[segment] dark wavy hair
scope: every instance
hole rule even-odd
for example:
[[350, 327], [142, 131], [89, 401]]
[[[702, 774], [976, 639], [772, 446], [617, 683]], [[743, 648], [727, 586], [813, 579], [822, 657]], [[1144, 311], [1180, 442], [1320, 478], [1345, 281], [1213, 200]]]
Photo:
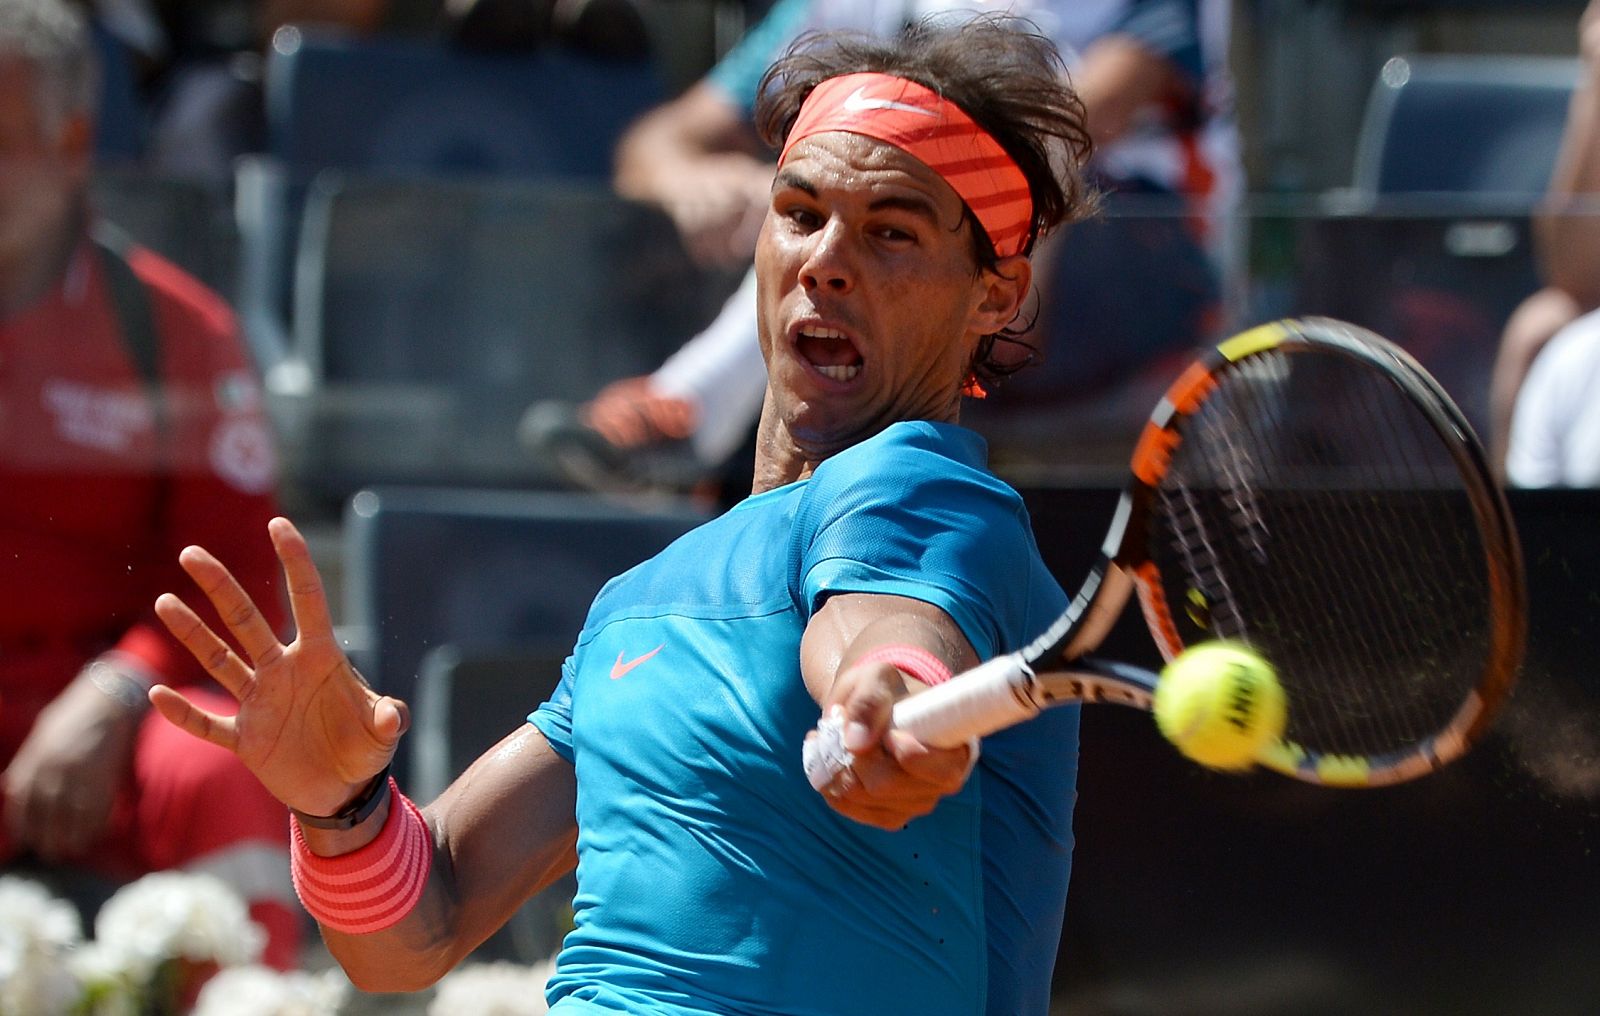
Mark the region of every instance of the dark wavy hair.
[[[1083, 105], [1072, 88], [1058, 50], [1029, 20], [999, 15], [971, 17], [933, 16], [912, 24], [896, 39], [851, 32], [809, 33], [798, 39], [762, 77], [754, 117], [764, 142], [780, 150], [809, 94], [824, 80], [852, 73], [879, 72], [916, 81], [959, 107], [1006, 150], [1028, 180], [1034, 213], [1022, 252], [1031, 254], [1038, 240], [1059, 226], [1087, 217], [1097, 208], [1097, 196], [1083, 173], [1092, 148]], [[1035, 361], [1037, 350], [1021, 337], [1032, 328], [1035, 319], [1020, 316], [1003, 331], [982, 337], [971, 367], [980, 382], [991, 383]], [[978, 270], [995, 268], [1000, 258], [971, 209], [963, 208]], [[997, 340], [1023, 346], [1028, 356], [995, 357]]]

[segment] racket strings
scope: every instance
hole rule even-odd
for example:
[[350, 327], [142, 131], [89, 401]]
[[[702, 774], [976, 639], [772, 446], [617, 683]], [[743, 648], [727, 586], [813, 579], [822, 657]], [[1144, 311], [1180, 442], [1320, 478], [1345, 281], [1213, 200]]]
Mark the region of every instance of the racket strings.
[[[1385, 608], [1386, 623], [1375, 625], [1365, 616], [1350, 617], [1351, 630], [1366, 633], [1369, 664], [1380, 673], [1397, 664], [1405, 676], [1399, 681], [1371, 682], [1357, 673], [1337, 688], [1340, 693], [1374, 703], [1364, 715], [1351, 712], [1346, 725], [1356, 730], [1369, 729], [1376, 743], [1391, 745], [1437, 729], [1438, 712], [1447, 712], [1461, 697], [1447, 678], [1458, 671], [1425, 640], [1449, 606], [1443, 585], [1459, 570], [1448, 565], [1458, 558], [1453, 547], [1437, 538], [1470, 525], [1441, 494], [1455, 475], [1433, 458], [1417, 456], [1437, 446], [1437, 439], [1421, 428], [1426, 423], [1400, 411], [1409, 408], [1392, 390], [1356, 387], [1363, 404], [1349, 416], [1350, 425], [1371, 421], [1374, 426], [1361, 445], [1375, 452], [1371, 458], [1352, 458], [1361, 467], [1357, 485], [1378, 493], [1369, 500], [1343, 499], [1335, 503], [1348, 518], [1342, 530], [1357, 539], [1346, 551], [1346, 558], [1376, 565], [1376, 573], [1355, 576], [1360, 588], [1382, 591], [1400, 601], [1399, 608]], [[1347, 602], [1365, 606], [1365, 600], [1351, 599]]]
[[1376, 454], [1363, 463], [1363, 484], [1373, 490], [1396, 492], [1376, 505], [1389, 516], [1373, 518], [1362, 554], [1393, 556], [1393, 548], [1384, 545], [1382, 534], [1393, 533], [1416, 546], [1422, 564], [1397, 577], [1392, 568], [1382, 578], [1390, 584], [1400, 583], [1422, 623], [1379, 629], [1392, 640], [1378, 648], [1388, 659], [1408, 662], [1401, 680], [1369, 686], [1383, 693], [1392, 708], [1373, 712], [1376, 744], [1403, 744], [1436, 729], [1465, 691], [1448, 680], [1450, 674], [1462, 674], [1468, 687], [1475, 676], [1443, 653], [1430, 634], [1438, 629], [1428, 620], [1446, 615], [1452, 598], [1446, 586], [1459, 571], [1454, 568], [1428, 566], [1432, 562], [1452, 562], [1460, 548], [1450, 544], [1449, 536], [1473, 525], [1465, 497], [1448, 496], [1458, 474], [1443, 453], [1442, 447], [1427, 422], [1393, 387], [1356, 386], [1362, 404], [1354, 419], [1374, 422], [1367, 446]]
[[[1320, 725], [1303, 735], [1318, 742], [1359, 748], [1400, 743], [1412, 725], [1394, 710], [1385, 708], [1381, 688], [1370, 682], [1341, 675], [1316, 683], [1324, 698], [1318, 710], [1304, 713], [1309, 717], [1337, 717], [1340, 722], [1337, 734]], [[1318, 651], [1326, 659], [1338, 659], [1348, 632], [1364, 631], [1375, 654], [1396, 659], [1403, 647], [1390, 640], [1400, 634], [1393, 629], [1368, 625], [1354, 613], [1359, 604], [1347, 597], [1338, 597], [1336, 623], [1311, 629], [1323, 635]], [[1395, 478], [1404, 476], [1399, 489], [1408, 489], [1418, 483], [1408, 460], [1397, 455], [1405, 442], [1372, 442], [1381, 460], [1356, 460], [1355, 488], [1381, 492], [1396, 487]], [[1335, 498], [1327, 502], [1327, 512], [1341, 517], [1339, 527], [1355, 541], [1344, 550], [1356, 560], [1379, 564], [1385, 559], [1385, 548], [1374, 544], [1382, 521], [1364, 518], [1365, 506], [1349, 499]], [[1396, 422], [1371, 390], [1359, 389], [1364, 405], [1352, 417], [1357, 421], [1380, 420], [1379, 426], [1393, 431]], [[1317, 468], [1328, 471], [1338, 466], [1327, 449], [1318, 447], [1312, 457]], [[1387, 581], [1388, 576], [1368, 573], [1355, 579], [1364, 583]], [[1364, 743], [1350, 732], [1370, 734]], [[1342, 702], [1342, 709], [1335, 713], [1332, 707]]]
[[[1181, 442], [1155, 501], [1151, 544], [1176, 624], [1185, 642], [1217, 637], [1241, 638], [1265, 652], [1278, 668], [1292, 704], [1289, 737], [1321, 753], [1372, 755], [1404, 749], [1441, 728], [1477, 681], [1486, 638], [1485, 566], [1471, 505], [1447, 449], [1428, 421], [1393, 383], [1329, 355], [1276, 352], [1250, 358], [1229, 374], [1184, 427]], [[1429, 632], [1450, 632], [1449, 645]]]

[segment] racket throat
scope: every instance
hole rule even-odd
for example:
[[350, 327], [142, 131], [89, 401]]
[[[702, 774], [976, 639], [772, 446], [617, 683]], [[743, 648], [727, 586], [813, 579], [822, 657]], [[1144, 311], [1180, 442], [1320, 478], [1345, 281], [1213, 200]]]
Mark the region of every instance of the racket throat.
[[1071, 670], [1056, 674], [1043, 675], [1040, 683], [1049, 703], [1059, 700], [1076, 700], [1086, 702], [1121, 705], [1148, 711], [1151, 707], [1158, 675], [1144, 668], [1111, 660], [1088, 657], [1074, 662]]

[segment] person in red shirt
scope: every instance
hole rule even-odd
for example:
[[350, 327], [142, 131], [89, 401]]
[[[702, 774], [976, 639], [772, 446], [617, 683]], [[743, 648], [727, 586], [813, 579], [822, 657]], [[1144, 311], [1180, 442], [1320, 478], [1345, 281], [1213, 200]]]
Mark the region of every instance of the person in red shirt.
[[[303, 924], [288, 880], [287, 819], [283, 810], [231, 754], [188, 738], [148, 711], [147, 689], [156, 680], [187, 685], [209, 700], [205, 673], [154, 617], [153, 600], [183, 578], [175, 557], [186, 544], [226, 545], [276, 625], [285, 623], [283, 581], [269, 550], [250, 537], [275, 513], [276, 458], [259, 391], [229, 308], [201, 284], [149, 251], [131, 247], [123, 257], [91, 239], [88, 187], [93, 129], [93, 58], [81, 17], [61, 0], [9, 0], [0, 7], [0, 619], [0, 868], [20, 861], [85, 870], [116, 882], [172, 868], [216, 874], [241, 892], [268, 933], [267, 963], [294, 966]], [[136, 351], [136, 332], [156, 351], [148, 377]]]

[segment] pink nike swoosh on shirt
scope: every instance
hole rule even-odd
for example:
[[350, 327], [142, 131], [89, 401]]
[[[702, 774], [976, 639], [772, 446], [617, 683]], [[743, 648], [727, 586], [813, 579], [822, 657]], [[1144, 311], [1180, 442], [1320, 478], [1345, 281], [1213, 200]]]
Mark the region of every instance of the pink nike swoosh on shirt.
[[636, 667], [652, 658], [664, 647], [664, 643], [647, 653], [630, 661], [624, 662], [625, 653], [620, 651], [616, 661], [612, 666], [610, 673], [611, 679], [615, 680], [624, 676]]

